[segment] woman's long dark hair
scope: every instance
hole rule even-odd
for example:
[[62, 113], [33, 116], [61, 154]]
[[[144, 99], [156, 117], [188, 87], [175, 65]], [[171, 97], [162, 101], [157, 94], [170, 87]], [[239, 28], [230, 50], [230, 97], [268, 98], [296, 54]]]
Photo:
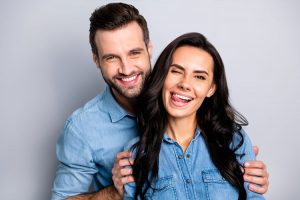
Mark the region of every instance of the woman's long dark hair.
[[[212, 159], [215, 165], [225, 179], [239, 191], [239, 199], [246, 199], [246, 192], [244, 188], [243, 173], [240, 168], [241, 166], [237, 161], [235, 151], [243, 144], [243, 137], [240, 131], [242, 125], [247, 125], [247, 120], [232, 107], [229, 102], [229, 95], [224, 66], [221, 57], [213, 45], [200, 33], [188, 33], [177, 38], [166, 47], [159, 57], [150, 76], [146, 81], [144, 87], [138, 100], [137, 111], [138, 128], [141, 135], [139, 142], [132, 146], [136, 153], [136, 157], [133, 167], [133, 174], [136, 184], [136, 191], [135, 198], [141, 197], [143, 200], [145, 194], [151, 183], [158, 175], [159, 158], [159, 154], [164, 133], [167, 122], [167, 113], [163, 105], [162, 98], [162, 90], [169, 68], [172, 63], [172, 56], [176, 49], [182, 46], [191, 46], [199, 48], [207, 52], [212, 56], [214, 63], [213, 76], [213, 80], [216, 85], [216, 91], [210, 98], [206, 98], [197, 112], [197, 117], [198, 125], [201, 129]], [[238, 134], [241, 138], [240, 143], [233, 149], [229, 146], [233, 140], [233, 134]]]

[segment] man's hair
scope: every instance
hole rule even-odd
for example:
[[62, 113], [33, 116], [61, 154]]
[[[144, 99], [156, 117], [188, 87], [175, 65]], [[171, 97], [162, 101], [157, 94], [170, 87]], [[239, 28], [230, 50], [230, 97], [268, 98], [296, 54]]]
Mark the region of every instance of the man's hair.
[[97, 47], [95, 41], [96, 30], [114, 30], [126, 25], [134, 21], [138, 23], [142, 30], [145, 44], [147, 45], [149, 41], [149, 32], [145, 18], [141, 15], [139, 13], [138, 9], [131, 5], [122, 3], [111, 3], [100, 7], [96, 9], [92, 14], [90, 18], [90, 22], [89, 39], [91, 47], [93, 53], [98, 56]]

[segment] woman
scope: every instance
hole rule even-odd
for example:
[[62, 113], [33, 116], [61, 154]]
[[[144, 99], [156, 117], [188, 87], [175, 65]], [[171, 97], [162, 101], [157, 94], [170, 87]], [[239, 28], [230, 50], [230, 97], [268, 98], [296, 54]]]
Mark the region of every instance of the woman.
[[132, 141], [128, 145], [134, 153], [135, 157], [133, 168], [133, 175], [136, 182], [125, 185], [125, 199], [212, 199], [264, 199], [261, 195], [251, 192], [243, 180], [242, 164], [247, 160], [254, 160], [255, 158], [251, 143], [248, 137], [240, 126], [247, 125], [246, 119], [231, 106], [228, 100], [229, 96], [224, 67], [220, 56], [212, 44], [202, 35], [198, 33], [188, 33], [177, 38], [168, 45], [159, 57], [149, 78], [146, 82], [140, 97], [137, 102], [139, 102], [137, 116], [139, 130], [141, 134], [140, 138]]

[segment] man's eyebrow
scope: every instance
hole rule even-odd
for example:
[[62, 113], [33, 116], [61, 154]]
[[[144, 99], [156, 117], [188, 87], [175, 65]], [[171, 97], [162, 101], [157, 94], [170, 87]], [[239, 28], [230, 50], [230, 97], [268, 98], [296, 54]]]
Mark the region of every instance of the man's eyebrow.
[[138, 48], [131, 49], [130, 52], [139, 51], [143, 51], [144, 49], [140, 47], [136, 47]]
[[[182, 66], [178, 64], [173, 64], [172, 63], [171, 68], [172, 66], [184, 71], [185, 71], [185, 68]], [[208, 75], [208, 72], [204, 70], [194, 70], [193, 73], [203, 73]]]
[[208, 72], [207, 72], [204, 70], [195, 70], [194, 73], [203, 73], [209, 75]]

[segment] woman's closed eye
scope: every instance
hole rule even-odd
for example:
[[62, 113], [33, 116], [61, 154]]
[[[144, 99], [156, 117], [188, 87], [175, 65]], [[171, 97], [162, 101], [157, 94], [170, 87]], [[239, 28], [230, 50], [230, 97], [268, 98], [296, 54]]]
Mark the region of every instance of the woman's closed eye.
[[176, 74], [182, 74], [182, 71], [181, 71], [177, 69], [173, 69], [172, 68], [171, 73]]

